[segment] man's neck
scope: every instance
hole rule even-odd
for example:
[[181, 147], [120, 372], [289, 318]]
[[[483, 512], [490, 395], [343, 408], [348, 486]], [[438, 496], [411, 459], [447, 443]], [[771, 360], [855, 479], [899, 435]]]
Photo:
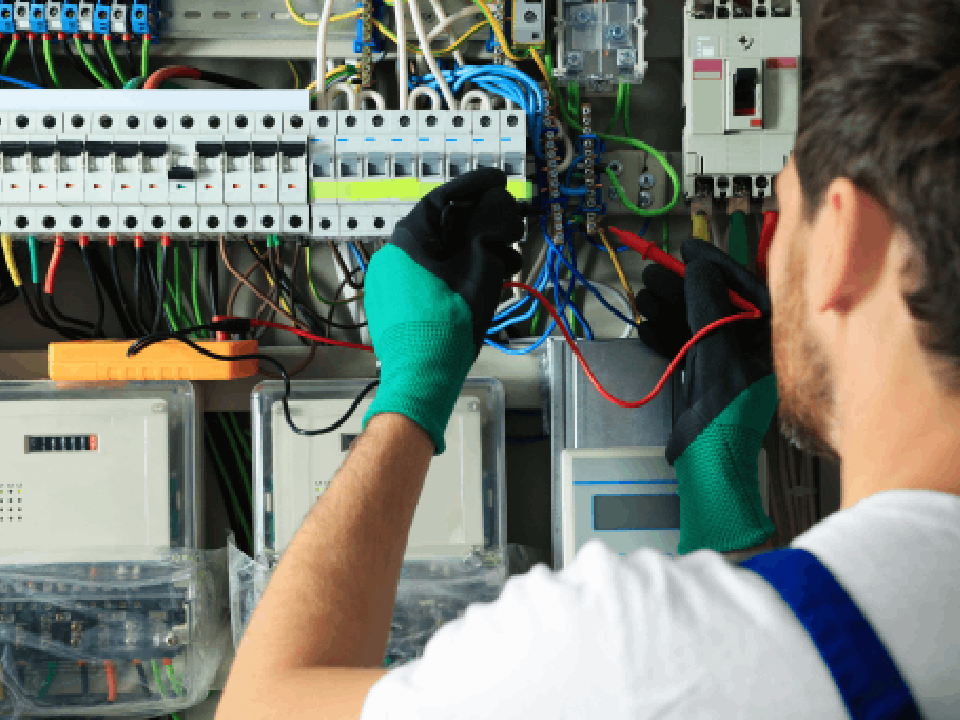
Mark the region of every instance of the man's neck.
[[[859, 379], [852, 379], [842, 401], [844, 410], [837, 439], [843, 460], [842, 507], [849, 507], [869, 495], [892, 489], [925, 489], [960, 495], [960, 398], [945, 395], [927, 369], [926, 363], [916, 358], [914, 353], [907, 352], [892, 360], [888, 368], [873, 368], [877, 373], [861, 373]], [[878, 376], [887, 379], [877, 384]]]

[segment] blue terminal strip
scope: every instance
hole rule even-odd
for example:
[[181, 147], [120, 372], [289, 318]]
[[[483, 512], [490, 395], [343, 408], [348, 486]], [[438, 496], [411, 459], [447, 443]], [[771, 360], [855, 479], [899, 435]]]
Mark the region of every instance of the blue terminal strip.
[[62, 3], [61, 18], [61, 23], [62, 31], [67, 35], [73, 35], [79, 33], [79, 11], [78, 4], [68, 0]]
[[93, 24], [94, 32], [99, 35], [109, 35], [111, 31], [110, 26], [111, 7], [109, 3], [98, 2], [94, 11]]
[[[375, 52], [384, 52], [384, 44], [383, 37], [376, 25], [371, 28], [371, 42], [364, 42], [364, 36], [363, 19], [361, 17], [356, 20], [356, 37], [354, 40], [353, 49], [354, 53], [362, 53], [364, 46], [369, 47]], [[382, 0], [372, 0], [372, 10], [371, 17], [375, 20], [382, 20], [384, 4]], [[364, 4], [361, 0], [357, 1], [357, 8], [362, 11]]]
[[32, 2], [30, 8], [30, 26], [33, 33], [40, 35], [48, 33], [48, 27], [46, 17], [46, 8], [44, 2]]
[[151, 34], [150, 19], [150, 8], [146, 2], [139, 2], [135, 0], [130, 15], [130, 20], [133, 33], [137, 35], [146, 35]]
[[5, 34], [12, 34], [16, 32], [16, 27], [14, 17], [14, 10], [12, 2], [0, 2], [0, 33]]

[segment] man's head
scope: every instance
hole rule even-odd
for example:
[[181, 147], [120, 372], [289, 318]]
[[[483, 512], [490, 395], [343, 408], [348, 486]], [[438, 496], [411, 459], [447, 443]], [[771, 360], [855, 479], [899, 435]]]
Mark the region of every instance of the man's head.
[[838, 408], [838, 398], [853, 384], [868, 390], [868, 375], [884, 373], [893, 361], [888, 357], [911, 342], [921, 349], [925, 365], [943, 394], [960, 390], [960, 0], [825, 0], [818, 13], [809, 63], [811, 72], [801, 103], [799, 129], [793, 158], [777, 180], [780, 220], [770, 257], [774, 352], [785, 434], [806, 447], [836, 453], [839, 415], [852, 423], [856, 408]]

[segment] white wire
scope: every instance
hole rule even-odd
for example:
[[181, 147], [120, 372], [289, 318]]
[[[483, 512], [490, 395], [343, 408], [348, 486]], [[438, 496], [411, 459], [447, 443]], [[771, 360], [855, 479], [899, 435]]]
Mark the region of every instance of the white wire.
[[407, 102], [407, 110], [416, 110], [416, 100], [421, 96], [425, 96], [429, 98], [430, 102], [430, 109], [435, 110], [440, 110], [442, 103], [439, 93], [431, 88], [423, 86], [419, 86], [410, 92]]
[[348, 110], [357, 110], [357, 92], [351, 84], [343, 82], [337, 82], [330, 86], [324, 95], [328, 107], [332, 105], [335, 98], [339, 95], [344, 95], [347, 99]]
[[446, 18], [441, 18], [441, 22], [429, 31], [427, 36], [428, 40], [432, 40], [445, 31], [449, 26], [458, 21], [473, 16], [478, 16], [483, 17], [483, 13], [476, 6], [471, 4], [471, 5]]
[[[323, 10], [317, 26], [317, 41], [316, 45], [317, 63], [317, 88], [322, 90], [325, 80], [325, 75], [322, 69], [326, 67], [326, 36], [333, 7], [333, 0], [325, 0]], [[319, 109], [323, 110], [327, 109], [325, 93], [319, 93]]]
[[476, 89], [472, 89], [464, 94], [460, 99], [459, 106], [459, 110], [470, 110], [469, 103], [473, 100], [478, 100], [480, 103], [480, 109], [487, 111], [492, 110], [492, 105], [490, 97], [486, 92]]
[[[453, 109], [457, 107], [455, 99], [445, 79], [442, 74], [430, 48], [423, 27], [416, 0], [407, 0], [410, 6], [411, 18], [424, 58], [438, 83], [443, 97], [447, 104], [448, 108]], [[397, 3], [403, 0], [396, 0]]]
[[404, 4], [403, 0], [396, 0], [394, 7], [395, 22], [397, 37], [397, 60], [399, 91], [399, 108], [404, 109], [408, 107], [408, 78], [406, 34]]
[[[437, 0], [429, 0], [430, 3], [438, 20], [442, 23], [448, 19], [443, 8]], [[458, 65], [463, 66], [464, 64], [464, 60], [460, 50], [454, 50], [452, 54]], [[428, 33], [427, 38], [428, 45], [431, 38]]]
[[573, 143], [565, 127], [561, 123], [560, 128], [560, 133], [561, 139], [564, 145], [564, 160], [557, 168], [557, 172], [564, 172], [570, 167], [575, 155]]
[[383, 97], [380, 93], [370, 89], [366, 89], [356, 93], [356, 100], [358, 109], [367, 109], [364, 105], [364, 100], [370, 99], [374, 105], [374, 109], [382, 111], [386, 109], [386, 104]]

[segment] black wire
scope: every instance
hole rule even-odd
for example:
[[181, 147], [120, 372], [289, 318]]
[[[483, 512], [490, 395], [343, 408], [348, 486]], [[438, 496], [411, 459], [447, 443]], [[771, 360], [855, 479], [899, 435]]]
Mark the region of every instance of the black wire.
[[103, 256], [103, 243], [89, 245], [88, 251], [90, 262], [105, 299], [109, 304], [121, 325], [122, 337], [127, 338], [134, 338], [141, 335], [133, 326], [128, 314], [127, 310], [113, 281], [112, 273]]
[[41, 88], [46, 88], [47, 85], [41, 73], [36, 54], [36, 45], [34, 41], [34, 37], [31, 32], [28, 36], [28, 42], [29, 54], [35, 74], [38, 86], [39, 84]]
[[[254, 244], [247, 238], [248, 246], [264, 273], [271, 277], [275, 288], [282, 288], [288, 292], [292, 292], [291, 296], [294, 300], [294, 305], [299, 307], [303, 313], [315, 321], [324, 323], [333, 328], [344, 330], [358, 330], [367, 326], [367, 322], [356, 324], [341, 324], [319, 315], [309, 307], [304, 298], [292, 283], [285, 273], [282, 267], [277, 268], [278, 278], [274, 276], [260, 255], [253, 250]], [[351, 275], [359, 271], [359, 268], [350, 273]]]
[[[44, 305], [40, 284], [34, 285], [34, 295], [36, 303], [36, 310], [31, 312], [33, 319], [43, 326], [54, 331], [66, 340], [75, 340], [87, 337], [79, 330], [74, 328], [62, 327], [48, 314]], [[28, 307], [28, 311], [32, 311], [32, 307]]]
[[211, 242], [206, 244], [205, 261], [207, 268], [208, 284], [212, 314], [211, 317], [219, 316], [219, 304], [218, 249], [215, 243]]
[[166, 288], [166, 279], [168, 259], [168, 246], [162, 245], [159, 271], [158, 288], [158, 299], [152, 326], [152, 333], [158, 332], [163, 314], [163, 304]]
[[[126, 299], [119, 273], [118, 256], [117, 245], [109, 245], [110, 269], [119, 304], [119, 310], [118, 315], [122, 313], [126, 320], [129, 330], [125, 327], [124, 329], [129, 337], [143, 334], [146, 330], [139, 327], [139, 323], [135, 314], [131, 313], [129, 306]], [[123, 318], [121, 322], [123, 325]]]
[[141, 308], [141, 299], [140, 284], [142, 273], [142, 251], [140, 245], [135, 245], [134, 278], [134, 301], [133, 314], [134, 322], [138, 329], [141, 333], [145, 332], [146, 328], [142, 321]]
[[152, 693], [151, 692], [149, 682], [145, 670], [140, 662], [136, 662], [135, 665], [137, 669], [140, 682], [144, 695], [149, 697]]
[[80, 666], [81, 695], [87, 695], [90, 693], [89, 674], [89, 670], [86, 663], [81, 663]]
[[151, 291], [151, 300], [159, 305], [161, 310], [162, 326], [165, 331], [171, 330], [166, 318], [162, 313], [162, 303], [159, 301], [162, 296], [159, 288], [157, 276], [157, 269], [153, 255], [153, 253], [146, 252], [147, 278], [149, 281], [149, 287]]
[[113, 75], [110, 70], [101, 50], [96, 41], [96, 36], [94, 36], [90, 41], [96, 61], [104, 78], [111, 78]]
[[87, 272], [95, 293], [97, 305], [97, 317], [92, 329], [91, 337], [95, 338], [100, 338], [104, 337], [102, 329], [104, 318], [104, 303], [99, 283], [92, 267], [87, 247], [81, 244], [80, 248], [82, 256]]
[[199, 80], [213, 83], [235, 89], [241, 89], [258, 90], [263, 88], [255, 83], [244, 79], [226, 75], [212, 71], [200, 70]]
[[291, 430], [298, 435], [311, 437], [331, 433], [340, 428], [354, 413], [361, 402], [379, 383], [379, 379], [373, 380], [359, 393], [343, 416], [328, 427], [314, 430], [305, 430], [294, 424], [289, 405], [289, 398], [291, 394], [291, 382], [285, 367], [273, 357], [259, 353], [230, 356], [221, 355], [208, 350], [189, 339], [186, 335], [198, 330], [223, 328], [222, 324], [215, 323], [205, 326], [197, 326], [181, 330], [176, 333], [156, 333], [138, 340], [127, 350], [127, 356], [133, 356], [150, 345], [166, 339], [175, 339], [186, 344], [204, 356], [215, 360], [233, 362], [247, 360], [254, 360], [266, 362], [272, 365], [282, 377], [284, 384], [284, 394], [281, 400], [286, 421]]
[[128, 73], [131, 78], [136, 78], [139, 74], [137, 67], [136, 69], [131, 41], [127, 39], [122, 40], [126, 57], [126, 61], [128, 68]]
[[100, 87], [99, 83], [86, 66], [81, 64], [70, 45], [66, 36], [63, 41], [60, 43], [70, 63], [76, 72], [87, 80], [96, 87]]

